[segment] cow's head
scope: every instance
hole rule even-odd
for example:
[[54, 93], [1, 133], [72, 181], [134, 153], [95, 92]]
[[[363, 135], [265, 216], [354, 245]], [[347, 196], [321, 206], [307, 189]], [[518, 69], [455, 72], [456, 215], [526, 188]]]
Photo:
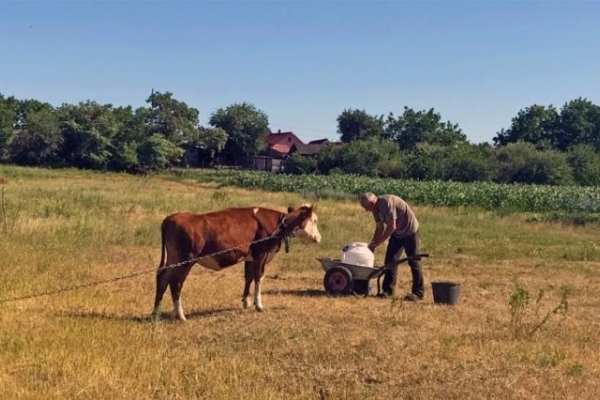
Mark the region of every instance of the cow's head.
[[321, 236], [317, 224], [318, 218], [311, 205], [305, 204], [298, 208], [288, 207], [288, 212], [284, 219], [285, 226], [287, 231], [290, 236], [297, 237], [307, 242], [319, 243], [321, 240]]

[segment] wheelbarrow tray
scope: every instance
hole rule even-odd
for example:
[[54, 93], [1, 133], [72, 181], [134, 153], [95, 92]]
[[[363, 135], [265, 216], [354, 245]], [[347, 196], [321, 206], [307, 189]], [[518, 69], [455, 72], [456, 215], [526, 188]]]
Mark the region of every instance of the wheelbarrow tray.
[[[403, 258], [382, 266], [376, 266], [372, 267], [343, 263], [340, 259], [322, 258], [316, 258], [321, 264], [326, 273], [325, 276], [325, 280], [327, 280], [328, 271], [334, 268], [337, 268], [341, 270], [346, 270], [346, 274], [351, 274], [347, 277], [352, 281], [369, 281], [372, 279], [377, 279], [377, 285], [378, 289], [377, 294], [381, 293], [380, 279], [388, 269], [413, 259], [419, 260], [424, 257], [428, 257], [428, 253], [423, 253], [412, 256]], [[348, 288], [343, 289], [348, 291]], [[325, 284], [326, 288], [327, 290], [327, 284]]]
[[374, 277], [376, 271], [380, 270], [380, 267], [373, 267], [350, 264], [345, 263], [338, 259], [324, 258], [316, 258], [321, 263], [324, 270], [327, 271], [334, 267], [344, 267], [350, 271], [354, 280], [368, 280]]

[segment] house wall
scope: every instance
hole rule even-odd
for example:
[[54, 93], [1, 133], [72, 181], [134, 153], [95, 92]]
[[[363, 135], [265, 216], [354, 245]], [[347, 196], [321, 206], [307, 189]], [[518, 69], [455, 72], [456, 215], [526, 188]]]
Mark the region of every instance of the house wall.
[[249, 165], [249, 169], [262, 171], [277, 172], [283, 172], [283, 165], [282, 160], [270, 157], [259, 156], [252, 157]]

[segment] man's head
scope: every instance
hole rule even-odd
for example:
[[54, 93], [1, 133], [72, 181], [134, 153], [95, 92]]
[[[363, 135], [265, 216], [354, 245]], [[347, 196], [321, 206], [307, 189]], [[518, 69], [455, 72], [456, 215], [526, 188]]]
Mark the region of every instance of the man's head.
[[371, 192], [366, 192], [361, 196], [360, 201], [360, 205], [366, 210], [364, 211], [369, 211], [371, 212], [376, 211], [376, 204], [378, 197], [374, 194]]

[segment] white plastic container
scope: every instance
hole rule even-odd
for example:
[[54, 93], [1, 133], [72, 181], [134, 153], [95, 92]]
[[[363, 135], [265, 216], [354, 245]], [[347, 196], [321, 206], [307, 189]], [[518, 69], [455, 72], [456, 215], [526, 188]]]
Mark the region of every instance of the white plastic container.
[[363, 242], [351, 242], [342, 248], [341, 255], [341, 262], [348, 264], [370, 267], [374, 267], [374, 253], [368, 248], [368, 244]]

